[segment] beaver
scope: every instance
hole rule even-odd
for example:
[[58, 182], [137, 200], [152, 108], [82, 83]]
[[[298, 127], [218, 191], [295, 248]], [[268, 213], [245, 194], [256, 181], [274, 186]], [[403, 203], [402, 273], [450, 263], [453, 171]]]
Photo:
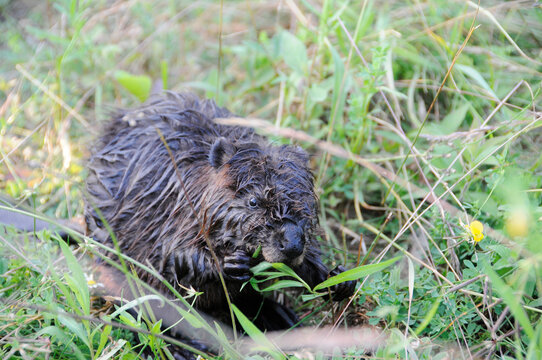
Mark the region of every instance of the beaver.
[[[315, 192], [308, 154], [298, 146], [273, 144], [250, 128], [222, 125], [212, 120], [234, 116], [226, 109], [218, 106], [211, 100], [203, 100], [192, 94], [167, 92], [153, 98], [141, 107], [116, 113], [97, 142], [88, 163], [85, 216], [90, 236], [112, 247], [111, 232], [115, 235], [122, 253], [142, 263], [149, 263], [180, 292], [185, 288], [193, 288], [202, 293], [195, 302], [196, 308], [228, 323], [230, 313], [218, 272], [223, 274], [231, 301], [262, 330], [278, 330], [294, 326], [299, 320], [290, 308], [264, 297], [249, 286], [241, 286], [251, 277], [250, 268], [263, 261], [285, 263], [311, 286], [345, 270], [341, 265], [330, 271], [322, 262], [317, 236], [320, 232], [318, 217], [318, 199]], [[355, 283], [351, 281], [334, 286], [331, 292], [333, 300], [341, 300], [353, 294]], [[160, 280], [140, 270], [138, 275], [153, 287], [165, 290]], [[219, 264], [213, 260], [212, 251], [216, 254]]]

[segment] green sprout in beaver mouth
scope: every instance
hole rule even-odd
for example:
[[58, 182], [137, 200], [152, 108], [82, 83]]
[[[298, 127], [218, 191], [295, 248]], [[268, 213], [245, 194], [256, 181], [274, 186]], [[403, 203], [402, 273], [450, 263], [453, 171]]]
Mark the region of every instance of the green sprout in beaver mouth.
[[259, 255], [261, 251], [262, 245], [261, 247], [261, 243], [256, 249], [253, 255], [252, 254], [252, 258], [256, 259]]

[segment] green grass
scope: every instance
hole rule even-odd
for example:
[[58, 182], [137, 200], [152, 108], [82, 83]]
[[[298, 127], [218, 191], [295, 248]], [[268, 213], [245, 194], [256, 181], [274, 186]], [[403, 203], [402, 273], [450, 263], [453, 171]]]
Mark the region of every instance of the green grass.
[[[386, 344], [368, 358], [465, 358], [538, 359], [542, 357], [542, 95], [542, 9], [539, 3], [524, 1], [482, 1], [478, 11], [475, 2], [455, 1], [223, 1], [57, 1], [0, 1], [0, 191], [51, 217], [80, 220], [83, 212], [82, 190], [85, 176], [85, 163], [93, 140], [112, 108], [134, 106], [148, 93], [148, 79], [161, 79], [170, 90], [196, 92], [248, 118], [267, 120], [259, 129], [277, 142], [296, 142], [311, 152], [321, 206], [320, 221], [327, 233], [322, 245], [328, 264], [343, 264], [349, 268], [402, 256], [401, 262], [360, 279], [361, 289], [349, 304], [333, 305], [312, 297], [295, 300], [299, 314], [322, 309], [307, 320], [307, 325], [375, 326], [389, 334]], [[42, 358], [62, 359], [112, 357], [118, 359], [135, 359], [145, 345], [158, 357], [167, 355], [157, 325], [123, 312], [119, 323], [141, 330], [139, 336], [112, 324], [100, 300], [89, 296], [83, 268], [73, 261], [59, 265], [60, 245], [45, 233], [43, 242], [23, 240], [10, 230], [0, 234], [0, 357], [19, 359]], [[466, 226], [476, 219], [484, 224], [484, 238], [476, 244]], [[362, 348], [342, 349], [345, 357], [362, 356]], [[281, 352], [274, 349], [260, 356], [281, 358]], [[239, 356], [232, 348], [223, 357]], [[93, 244], [76, 251], [93, 251]]]

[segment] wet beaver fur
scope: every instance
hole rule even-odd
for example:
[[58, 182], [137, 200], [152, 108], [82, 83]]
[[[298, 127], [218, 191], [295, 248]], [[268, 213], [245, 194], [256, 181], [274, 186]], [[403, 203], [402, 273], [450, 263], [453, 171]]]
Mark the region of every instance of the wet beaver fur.
[[[330, 276], [345, 270], [340, 266], [330, 272], [322, 262], [316, 236], [319, 232], [317, 212], [318, 200], [313, 187], [313, 176], [308, 166], [309, 156], [300, 147], [286, 145], [275, 146], [249, 128], [216, 124], [212, 119], [231, 117], [232, 113], [209, 100], [202, 100], [191, 94], [165, 93], [139, 108], [118, 113], [100, 138], [88, 164], [86, 221], [92, 237], [109, 245], [113, 243], [103, 220], [109, 224], [123, 253], [143, 263], [151, 263], [162, 276], [182, 292], [180, 285], [204, 292], [197, 299], [195, 307], [224, 321], [229, 321], [229, 312], [218, 272], [223, 273], [232, 301], [263, 330], [275, 330], [288, 328], [296, 324], [297, 318], [291, 309], [263, 296], [246, 285], [241, 292], [241, 285], [250, 278], [250, 267], [262, 261], [285, 263], [291, 267], [312, 287]], [[354, 282], [346, 282], [333, 288], [333, 299], [340, 300], [353, 294]], [[140, 271], [140, 276], [150, 284], [163, 290], [163, 285], [154, 277]], [[220, 263], [219, 269], [215, 264], [205, 238], [209, 240]], [[162, 134], [174, 158], [173, 162], [157, 130]], [[252, 256], [260, 246], [262, 252], [256, 257]]]

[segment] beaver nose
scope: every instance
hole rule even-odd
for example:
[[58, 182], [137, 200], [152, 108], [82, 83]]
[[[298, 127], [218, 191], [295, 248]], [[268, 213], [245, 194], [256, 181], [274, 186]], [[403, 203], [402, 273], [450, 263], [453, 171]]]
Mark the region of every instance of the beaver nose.
[[283, 232], [283, 236], [279, 243], [279, 250], [289, 259], [294, 259], [299, 256], [303, 253], [305, 240], [302, 228], [295, 224], [291, 222], [286, 222], [282, 227]]

